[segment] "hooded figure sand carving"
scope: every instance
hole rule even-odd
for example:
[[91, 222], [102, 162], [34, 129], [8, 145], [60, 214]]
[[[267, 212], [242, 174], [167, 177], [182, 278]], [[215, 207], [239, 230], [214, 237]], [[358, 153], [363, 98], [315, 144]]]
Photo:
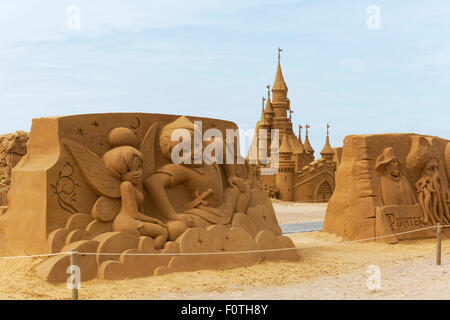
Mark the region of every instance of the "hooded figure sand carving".
[[[163, 127], [160, 134], [160, 147], [164, 155], [172, 162], [172, 152], [185, 138], [191, 147], [189, 153], [184, 150], [177, 154], [185, 160], [189, 159], [191, 163], [176, 164], [170, 163], [160, 168], [149, 178], [145, 181], [145, 185], [153, 201], [165, 216], [170, 220], [178, 220], [182, 223], [173, 228], [169, 227], [169, 239], [175, 239], [189, 227], [206, 227], [213, 224], [225, 225], [230, 223], [233, 213], [238, 212], [245, 213], [251, 196], [250, 187], [244, 180], [236, 176], [234, 164], [227, 164], [223, 165], [228, 187], [224, 188], [220, 166], [216, 163], [209, 164], [203, 161], [203, 152], [199, 153], [202, 159], [196, 159], [194, 143], [194, 132], [199, 129], [187, 118], [183, 116]], [[177, 212], [168, 197], [166, 188], [172, 188], [181, 184], [186, 188], [192, 201], [185, 207], [183, 212]], [[172, 140], [174, 132], [176, 140], [178, 138], [175, 131], [180, 129], [188, 135], [175, 141]]]
[[[92, 210], [92, 214], [96, 219], [106, 222], [113, 221], [111, 230], [129, 233], [138, 236], [147, 236], [155, 239], [155, 249], [161, 249], [167, 240], [168, 232], [164, 223], [159, 220], [143, 214], [143, 204], [144, 200], [143, 179], [154, 171], [154, 163], [153, 159], [156, 125], [153, 125], [149, 130], [141, 145], [141, 151], [133, 147], [136, 143], [135, 133], [127, 128], [117, 128], [112, 130], [109, 135], [109, 141], [112, 149], [106, 152], [102, 159], [93, 152], [82, 145], [70, 140], [64, 140], [65, 145], [78, 163], [84, 175], [97, 192], [102, 195], [95, 204]], [[149, 156], [144, 162], [144, 154]]]
[[406, 162], [410, 176], [414, 178], [416, 191], [418, 196], [418, 201], [423, 213], [424, 223], [430, 223], [434, 225], [437, 223], [450, 224], [450, 192], [448, 187], [444, 181], [445, 181], [441, 174], [438, 161], [431, 144], [429, 140], [423, 137], [416, 137], [413, 141], [411, 149], [407, 157]]
[[379, 193], [384, 206], [397, 205], [412, 205], [417, 203], [414, 193], [409, 182], [401, 173], [401, 165], [398, 157], [392, 148], [390, 147], [384, 149], [381, 155], [377, 159], [375, 169], [383, 175], [380, 178], [380, 189]]

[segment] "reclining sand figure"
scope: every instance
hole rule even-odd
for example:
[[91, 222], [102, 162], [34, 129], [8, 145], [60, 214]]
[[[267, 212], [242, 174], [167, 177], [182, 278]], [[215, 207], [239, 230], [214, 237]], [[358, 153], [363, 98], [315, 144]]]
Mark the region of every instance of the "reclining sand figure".
[[[166, 217], [170, 220], [181, 220], [185, 225], [179, 225], [176, 229], [169, 228], [169, 240], [175, 239], [189, 227], [204, 227], [214, 224], [224, 225], [230, 223], [233, 212], [245, 212], [251, 196], [250, 187], [246, 182], [235, 175], [234, 164], [219, 165], [215, 163], [209, 165], [202, 160], [200, 164], [196, 164], [194, 152], [182, 155], [186, 158], [191, 158], [191, 164], [179, 164], [169, 163], [160, 168], [150, 177], [145, 181], [145, 185], [152, 200]], [[193, 142], [196, 128], [192, 122], [185, 117], [181, 117], [163, 128], [160, 135], [160, 146], [163, 153], [167, 158], [171, 159], [172, 150], [181, 141], [171, 141], [172, 133], [178, 129], [187, 129]], [[191, 201], [185, 208], [183, 212], [177, 212], [169, 199], [166, 188], [172, 188], [178, 185], [183, 185], [189, 193]], [[221, 171], [222, 167], [227, 181], [223, 184]]]

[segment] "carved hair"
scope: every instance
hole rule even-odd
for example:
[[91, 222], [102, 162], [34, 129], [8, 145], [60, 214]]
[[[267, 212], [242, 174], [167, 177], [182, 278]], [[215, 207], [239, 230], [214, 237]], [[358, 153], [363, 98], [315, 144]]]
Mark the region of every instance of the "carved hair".
[[105, 164], [105, 167], [113, 173], [118, 177], [121, 178], [123, 174], [127, 173], [133, 161], [137, 157], [143, 164], [144, 157], [142, 153], [138, 150], [130, 146], [122, 146], [113, 149], [107, 152], [103, 155], [103, 159]]

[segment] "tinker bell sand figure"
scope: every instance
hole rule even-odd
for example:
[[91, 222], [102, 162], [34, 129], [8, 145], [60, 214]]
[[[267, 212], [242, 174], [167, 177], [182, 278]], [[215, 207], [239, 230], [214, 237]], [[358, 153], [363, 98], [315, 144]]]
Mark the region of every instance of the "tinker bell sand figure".
[[[146, 236], [154, 238], [155, 248], [162, 249], [168, 237], [168, 231], [165, 224], [159, 220], [143, 214], [143, 204], [144, 200], [143, 185], [144, 178], [151, 174], [154, 170], [154, 142], [156, 130], [156, 124], [150, 128], [141, 145], [141, 151], [133, 147], [136, 142], [136, 136], [132, 131], [126, 128], [117, 128], [112, 130], [109, 135], [110, 144], [112, 148], [103, 155], [103, 159], [87, 148], [71, 140], [65, 140], [64, 143], [79, 165], [83, 173], [91, 185], [101, 196], [96, 202], [92, 211], [92, 215], [99, 220], [108, 222], [113, 221], [111, 230], [129, 233], [138, 236]], [[148, 156], [148, 160], [144, 155]]]

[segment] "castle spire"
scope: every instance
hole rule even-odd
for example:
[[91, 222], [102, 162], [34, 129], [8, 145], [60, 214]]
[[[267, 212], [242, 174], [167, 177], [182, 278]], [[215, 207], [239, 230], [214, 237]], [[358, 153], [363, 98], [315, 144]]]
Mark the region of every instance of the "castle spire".
[[262, 97], [262, 110], [260, 119], [259, 124], [259, 126], [266, 127], [270, 126], [270, 123], [267, 121], [265, 111], [264, 109], [265, 97]]
[[292, 152], [289, 146], [289, 144], [287, 138], [287, 134], [284, 134], [283, 136], [281, 145], [279, 151], [280, 154], [291, 154]]
[[334, 151], [331, 146], [329, 142], [329, 130], [330, 126], [331, 125], [327, 124], [327, 129], [326, 142], [324, 147], [320, 153], [323, 159], [332, 160], [334, 155]]
[[267, 85], [266, 87], [268, 90], [268, 95], [265, 110], [266, 116], [267, 114], [270, 119], [273, 116], [274, 112], [272, 107], [272, 103], [270, 97], [270, 85]]
[[312, 154], [314, 153], [314, 149], [312, 147], [309, 141], [308, 129], [310, 128], [309, 124], [306, 124], [306, 135], [305, 139], [304, 146], [306, 152]]
[[304, 147], [301, 136], [301, 132], [303, 127], [302, 125], [299, 125], [299, 132], [298, 139], [301, 151], [304, 152]]
[[272, 88], [272, 91], [281, 91], [285, 93], [287, 93], [288, 89], [286, 84], [282, 73], [280, 61], [280, 57], [282, 49], [280, 48], [278, 48], [278, 62], [275, 80], [274, 84]]

